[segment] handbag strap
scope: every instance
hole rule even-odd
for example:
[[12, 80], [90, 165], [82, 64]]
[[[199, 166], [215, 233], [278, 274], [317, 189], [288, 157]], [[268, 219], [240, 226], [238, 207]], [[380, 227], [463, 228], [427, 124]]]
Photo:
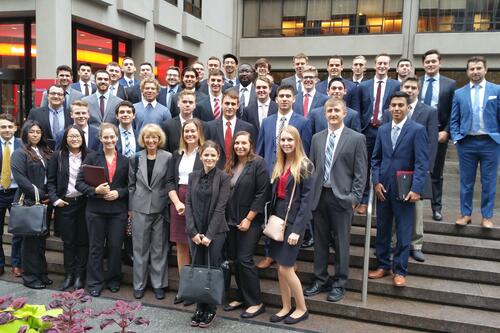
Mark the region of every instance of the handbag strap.
[[[195, 244], [195, 247], [191, 264], [191, 270], [195, 269], [194, 268], [194, 261], [195, 261], [198, 249], [198, 245]], [[207, 259], [208, 264], [208, 268], [209, 272], [211, 268], [210, 261], [210, 247], [211, 246], [207, 247], [207, 251], [208, 261]]]
[[[38, 189], [35, 185], [32, 184], [33, 188], [34, 188], [35, 198], [35, 204], [38, 205], [40, 204], [39, 190]], [[24, 200], [25, 196], [24, 192], [20, 194], [19, 201], [18, 200], [19, 205], [23, 206], [24, 204]]]
[[291, 195], [287, 209], [287, 210], [284, 221], [285, 225], [286, 226], [289, 213], [293, 199], [296, 187], [296, 182], [294, 179], [294, 184]]

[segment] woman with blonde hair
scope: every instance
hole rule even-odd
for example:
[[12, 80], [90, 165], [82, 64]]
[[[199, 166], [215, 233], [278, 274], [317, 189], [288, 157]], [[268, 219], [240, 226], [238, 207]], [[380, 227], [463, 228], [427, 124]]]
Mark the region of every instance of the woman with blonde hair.
[[[283, 320], [287, 324], [295, 324], [308, 318], [308, 312], [305, 303], [301, 283], [294, 270], [294, 266], [303, 238], [307, 221], [311, 219], [310, 203], [311, 193], [313, 166], [305, 154], [298, 130], [292, 126], [287, 126], [279, 133], [277, 159], [271, 176], [272, 188], [272, 196], [269, 215], [275, 215], [283, 219], [287, 216], [283, 242], [271, 240], [270, 247], [270, 255], [278, 263], [278, 274], [280, 290], [283, 304], [281, 310], [270, 318], [270, 322], [279, 322]], [[295, 298], [296, 308], [292, 308], [291, 297]], [[287, 215], [287, 209], [291, 201], [290, 209]]]

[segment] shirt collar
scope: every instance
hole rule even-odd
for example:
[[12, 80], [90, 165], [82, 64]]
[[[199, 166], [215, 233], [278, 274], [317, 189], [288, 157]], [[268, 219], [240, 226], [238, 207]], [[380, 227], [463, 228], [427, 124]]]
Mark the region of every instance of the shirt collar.
[[54, 113], [58, 113], [62, 111], [63, 110], [63, 106], [61, 104], [61, 107], [60, 107], [56, 110], [51, 107], [49, 103], [48, 107], [50, 111]]
[[72, 153], [73, 152], [69, 151], [69, 157], [72, 158], [80, 158], [81, 156], [81, 151], [76, 154]]
[[399, 127], [400, 131], [406, 122], [408, 118], [409, 117], [406, 117], [398, 124], [395, 123], [393, 119], [392, 122], [391, 130], [393, 127], [397, 125]]
[[231, 124], [231, 128], [234, 128], [235, 127], [236, 119], [238, 118], [234, 117], [230, 120], [226, 119], [223, 115], [222, 117], [222, 121], [225, 129], [225, 127], [227, 122], [229, 121]]
[[81, 86], [85, 86], [85, 84], [88, 84], [89, 89], [91, 86], [91, 82], [89, 81], [90, 82], [85, 82], [81, 80], [79, 80], [79, 82]]
[[257, 102], [258, 106], [262, 106], [261, 105], [266, 107], [270, 105], [270, 98], [268, 98], [267, 101], [263, 102], [265, 103], [260, 102], [257, 98]]
[[[486, 81], [484, 78], [479, 84], [480, 87], [483, 88], [485, 87]], [[469, 85], [471, 89], [474, 89], [475, 83], [471, 82], [469, 82]]]
[[[120, 134], [124, 134], [125, 130], [126, 132], [127, 130], [126, 131], [120, 124], [119, 127]], [[131, 134], [134, 134], [133, 129], [132, 127], [127, 131]]]
[[309, 94], [310, 97], [314, 97], [316, 92], [316, 89], [314, 88], [309, 92], [305, 91], [305, 89], [303, 89], [303, 96], [304, 98], [306, 94]]
[[[0, 137], [1, 144], [3, 145], [7, 142], [4, 138]], [[12, 144], [13, 144], [15, 138], [13, 136], [9, 141], [9, 145]]]
[[144, 108], [145, 109], [149, 103], [150, 104], [151, 104], [153, 108], [156, 108], [157, 102], [156, 100], [155, 100], [151, 102], [149, 102], [143, 98], [142, 97], [142, 101]]
[[332, 132], [333, 134], [336, 138], [339, 138], [345, 126], [343, 123], [342, 123], [340, 128], [336, 130], [332, 131], [329, 127], [328, 130], [328, 132], [331, 136]]
[[98, 91], [96, 91], [96, 93], [99, 100], [101, 96], [104, 96], [106, 100], [107, 99], [108, 99], [110, 95], [111, 91], [110, 93], [109, 87], [108, 90], [103, 94], [102, 94]]
[[387, 82], [388, 78], [387, 74], [383, 79], [378, 79], [380, 78], [374, 77], [374, 78], [375, 83], [379, 83], [377, 82], [382, 81], [385, 85]]
[[289, 122], [293, 114], [293, 109], [291, 109], [288, 113], [284, 115], [279, 112], [277, 113], [278, 121], [280, 121], [282, 117], [285, 117], [287, 119], [287, 123]]
[[424, 81], [426, 81], [431, 78], [435, 79], [435, 81], [439, 81], [440, 77], [440, 75], [438, 72], [436, 75], [432, 76], [432, 77], [426, 74], [424, 76]]
[[249, 92], [251, 91], [252, 85], [254, 83], [250, 82], [245, 88], [244, 86], [240, 84], [240, 94], [244, 88]]

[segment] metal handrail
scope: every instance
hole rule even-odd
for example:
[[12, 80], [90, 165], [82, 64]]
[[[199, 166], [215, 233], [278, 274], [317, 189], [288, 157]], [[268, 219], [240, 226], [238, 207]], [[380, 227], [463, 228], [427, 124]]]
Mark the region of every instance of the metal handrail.
[[368, 278], [370, 252], [371, 232], [372, 216], [374, 200], [374, 188], [373, 184], [370, 184], [370, 188], [369, 195], [367, 211], [366, 215], [365, 234], [364, 252], [364, 256], [362, 282], [362, 305], [365, 306], [367, 305]]

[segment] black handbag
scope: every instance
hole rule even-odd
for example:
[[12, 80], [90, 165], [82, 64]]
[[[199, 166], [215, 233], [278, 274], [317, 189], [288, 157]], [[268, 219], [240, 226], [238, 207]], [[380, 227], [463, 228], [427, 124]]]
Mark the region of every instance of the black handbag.
[[179, 285], [178, 298], [198, 303], [215, 304], [223, 304], [224, 300], [224, 275], [222, 269], [213, 267], [210, 266], [210, 257], [209, 250], [207, 251], [208, 257], [208, 266], [202, 266], [194, 265], [194, 260], [196, 256], [197, 249], [195, 249], [192, 264], [183, 266], [180, 275], [180, 283]]
[[24, 206], [24, 193], [21, 194], [18, 202], [14, 202], [11, 207], [8, 228], [8, 232], [14, 235], [25, 236], [43, 236], [47, 234], [47, 205], [40, 203], [38, 188], [34, 185], [33, 185], [35, 192], [35, 203], [30, 206]]

